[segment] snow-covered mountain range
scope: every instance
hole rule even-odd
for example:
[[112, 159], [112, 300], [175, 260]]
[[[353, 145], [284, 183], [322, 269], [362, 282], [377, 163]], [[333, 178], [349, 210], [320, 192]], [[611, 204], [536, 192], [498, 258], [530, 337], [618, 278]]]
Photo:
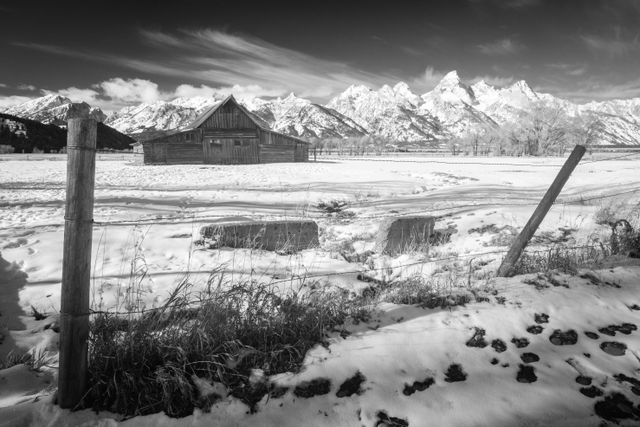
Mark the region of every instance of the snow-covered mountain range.
[[[576, 104], [549, 94], [535, 92], [522, 80], [503, 88], [494, 87], [483, 81], [470, 84], [461, 80], [455, 70], [446, 75], [433, 90], [422, 95], [414, 94], [406, 83], [401, 82], [392, 87], [387, 85], [375, 90], [362, 85], [351, 86], [324, 105], [291, 94], [287, 97], [267, 100], [258, 98], [239, 98], [240, 102], [250, 111], [267, 123], [276, 131], [301, 137], [342, 138], [368, 135], [383, 137], [394, 142], [415, 142], [463, 136], [490, 127], [497, 127], [520, 120], [535, 109], [542, 107], [560, 108], [568, 117], [583, 117], [597, 123], [597, 144], [640, 144], [640, 98]], [[185, 127], [206, 109], [221, 100], [213, 98], [195, 97], [148, 103], [127, 107], [107, 117], [100, 109], [87, 106], [94, 118], [128, 135], [159, 132]], [[57, 95], [48, 95], [7, 109], [5, 113], [49, 123], [64, 123], [71, 100]]]
[[[48, 94], [48, 95], [38, 98], [16, 105], [10, 107], [1, 112], [19, 117], [37, 121], [47, 124], [66, 125], [72, 101], [68, 98], [57, 94]], [[85, 102], [81, 102], [80, 108], [85, 109], [88, 113], [90, 117], [95, 119], [100, 122], [104, 122], [108, 117], [100, 108], [92, 107]]]

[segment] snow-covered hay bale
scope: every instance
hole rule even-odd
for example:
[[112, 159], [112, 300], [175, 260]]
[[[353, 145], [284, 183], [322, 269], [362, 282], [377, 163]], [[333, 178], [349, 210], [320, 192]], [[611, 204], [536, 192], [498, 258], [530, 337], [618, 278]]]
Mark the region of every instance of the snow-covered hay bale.
[[254, 248], [289, 253], [319, 246], [318, 227], [314, 221], [307, 220], [297, 221], [290, 220], [284, 221], [270, 221], [260, 222], [248, 220], [250, 221], [218, 223], [203, 227], [200, 231], [206, 245], [210, 247]]
[[428, 245], [430, 237], [433, 233], [435, 224], [435, 218], [431, 216], [411, 216], [409, 217], [391, 218], [382, 223], [378, 235], [376, 246], [377, 251], [381, 253], [392, 255], [419, 250]]

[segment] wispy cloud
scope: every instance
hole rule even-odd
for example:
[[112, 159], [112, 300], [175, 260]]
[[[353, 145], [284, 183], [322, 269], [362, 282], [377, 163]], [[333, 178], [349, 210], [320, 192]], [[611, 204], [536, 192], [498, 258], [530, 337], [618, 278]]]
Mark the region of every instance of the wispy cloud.
[[524, 45], [510, 38], [504, 38], [499, 40], [498, 40], [484, 44], [481, 44], [477, 46], [478, 49], [482, 54], [495, 56], [504, 55], [510, 55], [518, 53], [522, 51], [525, 47]]
[[584, 64], [559, 63], [558, 63], [550, 63], [545, 65], [546, 67], [562, 71], [564, 74], [575, 77], [584, 75], [587, 70], [587, 66]]
[[394, 76], [365, 72], [345, 62], [320, 58], [270, 43], [253, 37], [230, 34], [220, 31], [207, 29], [198, 31], [184, 31], [176, 33], [167, 33], [156, 31], [140, 31], [141, 36], [144, 41], [162, 53], [164, 59], [141, 59], [91, 52], [73, 50], [58, 46], [28, 43], [16, 43], [20, 46], [43, 51], [53, 54], [69, 56], [94, 61], [109, 62], [144, 73], [176, 77], [183, 80], [200, 82], [212, 87], [229, 88], [236, 86], [247, 88], [252, 87], [257, 90], [256, 96], [286, 95], [291, 90], [304, 97], [324, 98], [352, 84], [380, 85], [387, 81], [394, 81]]
[[611, 82], [606, 79], [591, 76], [593, 77], [582, 78], [571, 83], [564, 81], [550, 82], [540, 87], [536, 87], [535, 90], [550, 93], [556, 96], [578, 102], [601, 101], [615, 99], [619, 99], [640, 98], [640, 78], [624, 82]]
[[34, 85], [24, 84], [19, 84], [17, 87], [17, 89], [27, 91], [34, 91], [37, 89]]
[[593, 52], [597, 54], [606, 54], [613, 57], [625, 56], [640, 49], [640, 41], [637, 36], [631, 40], [622, 40], [618, 38], [609, 38], [593, 35], [585, 35], [581, 37], [585, 45]]
[[8, 86], [6, 84], [2, 83], [0, 83], [0, 88], [7, 88]]
[[4, 110], [15, 105], [23, 103], [33, 99], [32, 97], [29, 97], [13, 95], [11, 96], [0, 96], [0, 111]]
[[516, 79], [512, 76], [508, 77], [504, 77], [487, 75], [483, 75], [481, 76], [477, 76], [472, 79], [470, 83], [476, 83], [482, 81], [492, 86], [503, 87], [507, 86], [513, 83]]

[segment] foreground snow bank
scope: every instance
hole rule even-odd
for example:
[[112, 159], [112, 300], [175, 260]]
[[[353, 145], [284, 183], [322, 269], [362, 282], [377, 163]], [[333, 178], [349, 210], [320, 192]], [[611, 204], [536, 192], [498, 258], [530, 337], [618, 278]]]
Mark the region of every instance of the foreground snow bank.
[[[333, 426], [374, 425], [381, 420], [402, 420], [412, 426], [529, 425], [585, 426], [598, 425], [607, 417], [635, 426], [640, 418], [620, 419], [628, 412], [638, 412], [638, 365], [640, 358], [640, 333], [637, 329], [640, 311], [640, 266], [630, 265], [593, 271], [582, 270], [576, 277], [562, 274], [520, 276], [491, 282], [496, 294], [486, 302], [477, 302], [445, 310], [386, 304], [370, 323], [348, 326], [349, 336], [332, 338], [329, 347], [318, 346], [307, 354], [301, 373], [279, 375], [271, 380], [288, 391], [282, 396], [265, 396], [258, 406], [258, 413], [250, 414], [246, 406], [231, 398], [215, 403], [209, 413], [195, 412], [191, 417], [172, 419], [160, 414], [119, 421], [114, 415], [61, 411], [47, 400], [0, 409], [0, 419], [36, 426], [203, 426], [210, 425], [233, 426]], [[623, 396], [634, 406], [608, 405], [606, 398]], [[304, 387], [314, 380], [317, 387]]]

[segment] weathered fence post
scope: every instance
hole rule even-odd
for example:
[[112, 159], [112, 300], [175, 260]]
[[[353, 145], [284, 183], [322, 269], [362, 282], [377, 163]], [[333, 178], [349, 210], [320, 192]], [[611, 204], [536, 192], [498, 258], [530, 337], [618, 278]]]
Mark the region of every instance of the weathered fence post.
[[497, 277], [509, 277], [512, 273], [513, 268], [527, 245], [541, 223], [573, 171], [580, 161], [586, 150], [585, 146], [581, 145], [576, 145], [572, 152], [542, 199], [534, 212], [525, 226], [519, 234], [506, 255], [497, 273]]
[[58, 403], [60, 407], [73, 409], [80, 401], [85, 393], [87, 382], [87, 343], [89, 327], [90, 276], [94, 194], [95, 160], [97, 125], [96, 120], [85, 118], [68, 119], [67, 154], [67, 179], [61, 304], [60, 323], [60, 342], [58, 392]]

